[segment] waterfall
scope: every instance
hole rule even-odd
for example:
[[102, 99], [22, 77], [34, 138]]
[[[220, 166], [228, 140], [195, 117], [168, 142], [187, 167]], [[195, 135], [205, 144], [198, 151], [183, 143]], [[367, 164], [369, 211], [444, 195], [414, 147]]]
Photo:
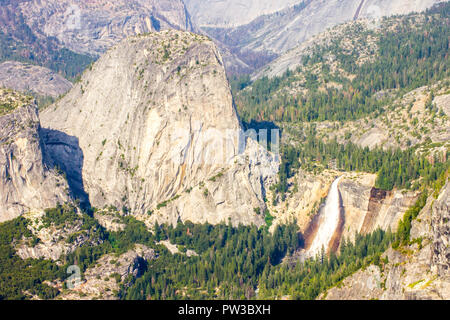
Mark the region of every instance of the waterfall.
[[338, 185], [342, 177], [340, 177], [333, 182], [326, 200], [325, 206], [321, 210], [319, 220], [318, 229], [315, 237], [312, 243], [310, 248], [307, 250], [306, 255], [308, 258], [312, 258], [316, 256], [321, 253], [323, 247], [327, 253], [331, 241], [335, 232], [339, 226], [340, 214], [340, 196], [338, 188]]

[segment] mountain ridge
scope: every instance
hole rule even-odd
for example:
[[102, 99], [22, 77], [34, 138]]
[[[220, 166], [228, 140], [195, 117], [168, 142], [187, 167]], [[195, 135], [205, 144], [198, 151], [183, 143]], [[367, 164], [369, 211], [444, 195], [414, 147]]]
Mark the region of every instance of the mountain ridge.
[[428, 0], [419, 2], [411, 0], [398, 0], [394, 1], [382, 0], [349, 0], [341, 1], [309, 0], [299, 2], [293, 6], [269, 15], [261, 15], [248, 24], [229, 28], [204, 27], [201, 29], [213, 38], [227, 46], [236, 56], [245, 58], [248, 54], [276, 57], [283, 54], [329, 28], [355, 19], [364, 18], [378, 19], [384, 16], [409, 13], [415, 11], [422, 11], [442, 1], [438, 0]]

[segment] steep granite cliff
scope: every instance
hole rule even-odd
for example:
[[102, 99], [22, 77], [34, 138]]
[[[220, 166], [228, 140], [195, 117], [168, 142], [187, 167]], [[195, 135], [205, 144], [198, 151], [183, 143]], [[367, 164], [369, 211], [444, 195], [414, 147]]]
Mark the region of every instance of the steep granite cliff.
[[[379, 17], [387, 15], [402, 14], [414, 11], [421, 11], [440, 1], [432, 0], [332, 0], [282, 0], [278, 1], [266, 0], [185, 0], [187, 6], [197, 24], [201, 27], [212, 27], [233, 28], [245, 25], [256, 25], [260, 23], [259, 27], [268, 30], [268, 26], [260, 24], [264, 22], [277, 27], [272, 30], [272, 34], [281, 34], [282, 29], [289, 32], [282, 40], [295, 36], [293, 31], [301, 30], [299, 37], [321, 28], [326, 28], [334, 24], [362, 17], [379, 15]], [[305, 27], [302, 31], [300, 26]], [[305, 12], [301, 12], [303, 8]]]
[[106, 53], [65, 97], [42, 113], [43, 126], [47, 128], [46, 142], [54, 158], [67, 174], [69, 181], [80, 194], [87, 193], [91, 204], [99, 209], [112, 204], [126, 213], [141, 215], [142, 220], [152, 224], [155, 220], [176, 223], [177, 219], [216, 223], [230, 219], [235, 223], [262, 223], [263, 217], [256, 214], [258, 207], [263, 213], [265, 188], [277, 171], [278, 165], [274, 156], [268, 153], [254, 141], [240, 136], [240, 123], [234, 107], [222, 60], [214, 44], [205, 37], [172, 30], [129, 38]]
[[0, 223], [17, 217], [24, 213], [35, 210], [41, 210], [49, 207], [53, 207], [59, 202], [69, 201], [67, 181], [54, 170], [48, 168], [46, 160], [46, 151], [42, 142], [37, 108], [32, 99], [10, 90], [0, 89]]
[[418, 194], [414, 192], [400, 190], [386, 191], [374, 188], [376, 175], [365, 174], [358, 177], [350, 177], [342, 181], [339, 187], [345, 210], [345, 223], [342, 236], [349, 239], [354, 240], [355, 233], [366, 234], [370, 233], [379, 228], [383, 230], [396, 230], [399, 222], [408, 208], [417, 200]]

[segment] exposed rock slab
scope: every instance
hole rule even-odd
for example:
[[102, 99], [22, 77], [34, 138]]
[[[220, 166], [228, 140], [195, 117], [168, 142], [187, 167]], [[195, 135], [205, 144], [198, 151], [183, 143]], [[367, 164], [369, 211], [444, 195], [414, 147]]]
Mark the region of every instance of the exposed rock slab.
[[118, 232], [124, 230], [126, 226], [124, 223], [122, 223], [117, 213], [108, 211], [110, 210], [102, 210], [94, 213], [94, 217], [97, 219], [98, 223], [106, 229], [106, 230], [114, 232]]
[[271, 14], [301, 2], [298, 0], [282, 0], [278, 1], [268, 0], [184, 0], [194, 20], [200, 27], [234, 27], [248, 23], [262, 15]]
[[7, 61], [0, 64], [0, 87], [8, 88], [23, 92], [32, 92], [44, 96], [58, 97], [71, 89], [72, 85], [69, 81], [49, 69], [43, 67], [35, 66], [14, 61]]
[[447, 185], [436, 201], [433, 207], [432, 223], [431, 223], [433, 235], [433, 242], [432, 246], [433, 254], [432, 264], [434, 271], [438, 273], [441, 276], [450, 276], [450, 226], [450, 185], [448, 182]]
[[100, 54], [126, 37], [142, 33], [173, 28], [192, 31], [194, 29], [184, 4], [181, 0], [121, 0], [117, 1], [96, 0], [92, 1], [64, 0], [34, 0], [20, 3], [20, 9], [28, 26], [44, 35], [57, 38], [63, 45], [75, 52], [96, 55]]
[[345, 211], [345, 221], [343, 237], [353, 240], [355, 233], [366, 234], [370, 233], [379, 228], [386, 231], [389, 229], [396, 230], [399, 222], [408, 208], [417, 200], [418, 194], [414, 192], [398, 190], [388, 191], [381, 190], [374, 188], [376, 175], [368, 175], [364, 178], [358, 178], [344, 179], [340, 184], [339, 188], [342, 198]]

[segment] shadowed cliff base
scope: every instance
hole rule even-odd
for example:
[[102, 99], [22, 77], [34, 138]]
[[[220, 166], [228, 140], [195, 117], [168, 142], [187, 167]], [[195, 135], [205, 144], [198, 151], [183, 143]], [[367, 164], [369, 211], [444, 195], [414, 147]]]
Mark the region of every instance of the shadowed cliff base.
[[68, 183], [71, 197], [80, 201], [81, 208], [85, 210], [90, 210], [91, 206], [88, 195], [85, 190], [82, 175], [84, 155], [80, 147], [78, 138], [66, 134], [60, 131], [42, 128], [41, 130], [42, 138], [46, 148], [47, 154], [45, 161], [49, 167], [55, 167], [65, 175]]

